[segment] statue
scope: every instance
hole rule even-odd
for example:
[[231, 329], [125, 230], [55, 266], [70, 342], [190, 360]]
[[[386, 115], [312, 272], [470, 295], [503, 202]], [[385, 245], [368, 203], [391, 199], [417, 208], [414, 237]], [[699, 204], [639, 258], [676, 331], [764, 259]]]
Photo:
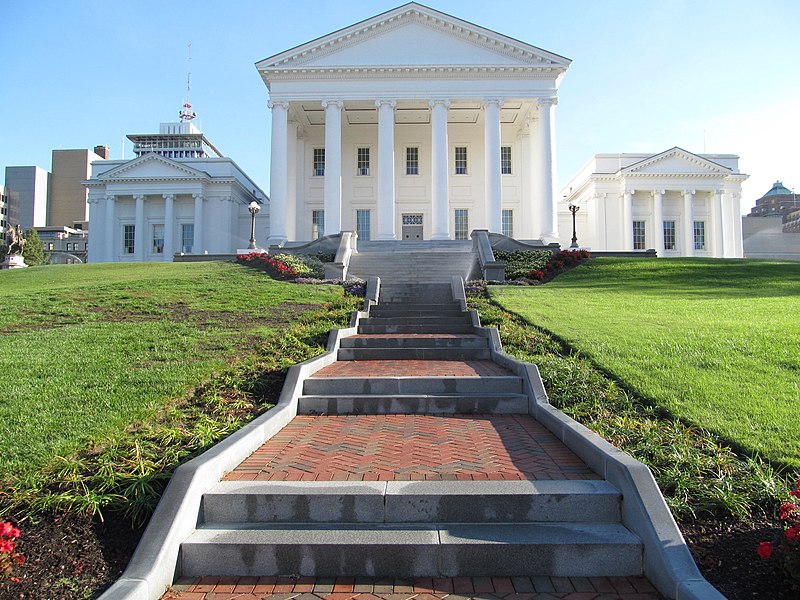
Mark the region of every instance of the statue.
[[10, 255], [17, 255], [22, 256], [26, 240], [23, 237], [21, 225], [17, 224], [16, 229], [9, 223], [7, 227], [5, 235], [6, 237], [7, 253]]

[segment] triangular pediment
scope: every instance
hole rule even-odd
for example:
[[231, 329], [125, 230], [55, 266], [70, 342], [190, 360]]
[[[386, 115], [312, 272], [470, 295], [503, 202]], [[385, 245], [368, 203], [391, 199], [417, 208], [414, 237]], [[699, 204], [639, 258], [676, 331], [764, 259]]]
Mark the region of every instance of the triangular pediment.
[[158, 179], [168, 178], [179, 179], [209, 179], [209, 174], [154, 153], [150, 153], [132, 160], [100, 175], [98, 179], [102, 181], [136, 179], [136, 180], [157, 178]]
[[727, 175], [731, 173], [731, 169], [675, 146], [674, 148], [633, 164], [621, 170], [620, 174], [626, 175], [694, 174], [719, 175]]
[[449, 66], [462, 67], [533, 67], [566, 70], [571, 60], [413, 2], [261, 61], [256, 66], [263, 73], [291, 69], [338, 69], [386, 67]]

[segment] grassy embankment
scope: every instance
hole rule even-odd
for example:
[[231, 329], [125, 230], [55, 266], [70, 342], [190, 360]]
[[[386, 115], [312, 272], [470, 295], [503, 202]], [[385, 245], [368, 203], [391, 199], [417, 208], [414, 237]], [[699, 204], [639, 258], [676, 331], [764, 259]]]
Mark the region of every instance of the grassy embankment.
[[269, 406], [286, 367], [322, 351], [328, 329], [344, 325], [359, 301], [344, 297], [341, 287], [300, 285], [273, 281], [262, 273], [229, 263], [148, 263], [42, 267], [0, 273], [0, 451], [0, 481], [6, 481], [3, 505], [32, 504], [36, 509], [65, 508], [93, 513], [107, 506], [122, 508], [137, 520], [143, 519], [157, 498], [159, 489], [177, 464], [230, 433]]

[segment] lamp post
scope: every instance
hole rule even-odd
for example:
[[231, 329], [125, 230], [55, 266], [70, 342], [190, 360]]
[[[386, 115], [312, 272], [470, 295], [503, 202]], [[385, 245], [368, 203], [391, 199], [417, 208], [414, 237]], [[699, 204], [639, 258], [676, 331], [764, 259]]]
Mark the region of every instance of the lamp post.
[[578, 249], [579, 246], [577, 242], [576, 225], [576, 214], [579, 210], [579, 206], [572, 204], [570, 204], [568, 208], [572, 214], [573, 233], [571, 242], [570, 249]]
[[251, 214], [251, 232], [250, 243], [248, 249], [256, 249], [255, 230], [255, 225], [256, 215], [260, 210], [260, 205], [255, 201], [253, 201], [249, 204], [248, 209]]

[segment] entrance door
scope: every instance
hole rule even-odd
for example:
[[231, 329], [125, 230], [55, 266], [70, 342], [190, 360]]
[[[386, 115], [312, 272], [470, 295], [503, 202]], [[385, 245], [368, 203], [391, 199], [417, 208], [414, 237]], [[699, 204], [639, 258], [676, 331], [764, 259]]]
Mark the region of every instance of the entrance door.
[[423, 240], [423, 214], [402, 214], [402, 240]]

